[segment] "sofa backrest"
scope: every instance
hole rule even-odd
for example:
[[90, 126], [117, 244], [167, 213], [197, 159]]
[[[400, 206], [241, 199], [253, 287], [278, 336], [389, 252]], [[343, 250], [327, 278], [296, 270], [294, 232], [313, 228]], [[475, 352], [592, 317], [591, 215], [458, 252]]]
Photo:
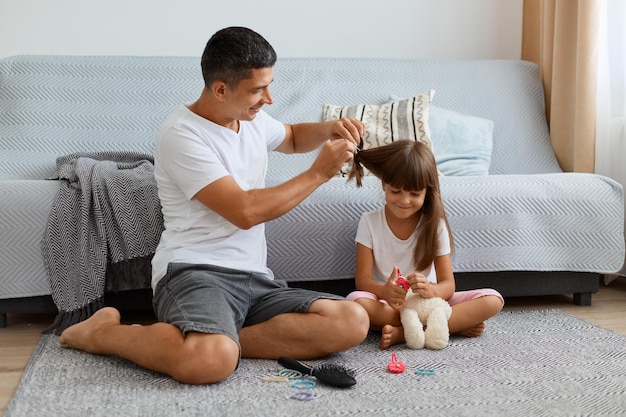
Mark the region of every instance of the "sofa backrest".
[[[195, 100], [200, 94], [202, 83], [199, 58], [180, 57], [72, 56], [14, 56], [0, 59], [0, 179], [40, 179], [54, 176], [56, 157], [73, 152], [109, 150], [129, 150], [152, 152], [154, 138], [163, 120], [181, 102]], [[382, 103], [396, 97], [411, 97], [429, 89], [436, 89], [433, 105], [495, 121], [490, 174], [528, 174], [560, 171], [552, 150], [544, 110], [544, 98], [537, 65], [522, 61], [485, 60], [446, 61], [426, 60], [282, 58], [275, 67], [275, 80], [271, 87], [274, 104], [265, 108], [268, 113], [286, 123], [322, 120], [322, 106], [326, 103], [345, 105]], [[308, 155], [288, 159], [278, 155], [272, 155], [269, 175], [282, 178], [302, 169], [314, 156]]]
[[0, 60], [0, 178], [33, 179], [47, 178], [55, 175], [55, 163], [58, 156], [80, 151], [131, 150], [151, 152], [158, 128], [166, 116], [181, 100], [194, 100], [199, 94], [202, 84], [198, 59], [186, 58], [170, 58], [62, 56], [16, 56]]

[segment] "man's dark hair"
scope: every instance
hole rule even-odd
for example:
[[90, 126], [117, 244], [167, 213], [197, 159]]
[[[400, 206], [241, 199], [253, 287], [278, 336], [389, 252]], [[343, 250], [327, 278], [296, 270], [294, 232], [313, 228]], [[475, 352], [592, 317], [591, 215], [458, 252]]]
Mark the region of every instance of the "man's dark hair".
[[244, 27], [227, 27], [216, 32], [208, 41], [202, 56], [201, 65], [205, 86], [209, 87], [215, 81], [222, 81], [231, 87], [236, 87], [241, 80], [251, 77], [251, 73], [253, 69], [273, 67], [277, 58], [276, 52], [266, 39], [252, 30]]

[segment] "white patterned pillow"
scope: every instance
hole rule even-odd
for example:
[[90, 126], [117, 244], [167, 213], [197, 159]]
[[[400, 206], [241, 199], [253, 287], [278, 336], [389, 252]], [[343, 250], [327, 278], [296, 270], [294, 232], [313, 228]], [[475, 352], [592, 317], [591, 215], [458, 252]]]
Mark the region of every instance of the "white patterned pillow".
[[[344, 106], [328, 104], [324, 104], [323, 121], [336, 120], [344, 117], [357, 118], [365, 124], [365, 133], [363, 137], [363, 150], [387, 144], [400, 139], [416, 140], [427, 144], [432, 150], [432, 144], [428, 122], [430, 105], [435, 91], [429, 90], [417, 96], [405, 99], [377, 105], [363, 104]], [[346, 176], [351, 168], [351, 163], [347, 163], [341, 169], [337, 176]]]

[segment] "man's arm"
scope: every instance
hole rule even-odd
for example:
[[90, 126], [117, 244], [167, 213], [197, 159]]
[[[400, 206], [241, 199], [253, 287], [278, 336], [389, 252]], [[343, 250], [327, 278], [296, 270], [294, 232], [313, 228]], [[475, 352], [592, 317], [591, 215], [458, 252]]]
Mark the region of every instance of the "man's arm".
[[323, 143], [329, 139], [333, 140], [338, 139], [346, 139], [358, 147], [360, 143], [360, 139], [364, 133], [364, 126], [358, 119], [343, 118], [342, 119], [324, 122], [315, 123], [285, 124], [286, 135], [284, 141], [274, 150], [284, 153], [303, 153], [310, 152], [316, 149]]
[[[348, 118], [338, 121], [287, 125], [286, 138], [277, 150], [288, 153], [299, 152], [316, 149], [323, 142], [320, 153], [309, 169], [285, 183], [272, 187], [245, 191], [241, 189], [232, 176], [224, 177], [206, 186], [195, 195], [196, 199], [241, 229], [247, 229], [259, 224], [276, 218], [288, 212], [310, 195], [314, 190], [334, 176], [345, 162], [352, 160], [363, 128], [361, 123]], [[344, 140], [328, 140], [328, 138]]]
[[241, 189], [231, 175], [220, 179], [207, 186], [197, 193], [195, 198], [236, 226], [242, 229], [248, 229], [256, 225], [276, 218], [290, 210], [302, 201], [320, 185], [327, 180], [309, 170], [278, 186], [268, 188], [245, 191]]

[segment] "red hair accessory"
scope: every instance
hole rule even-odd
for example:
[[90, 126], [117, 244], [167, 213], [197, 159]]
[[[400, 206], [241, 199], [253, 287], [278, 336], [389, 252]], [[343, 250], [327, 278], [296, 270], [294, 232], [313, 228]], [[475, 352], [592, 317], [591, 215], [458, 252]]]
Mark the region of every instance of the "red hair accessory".
[[392, 354], [392, 360], [388, 365], [388, 370], [392, 373], [402, 373], [406, 370], [405, 364], [401, 361], [397, 361], [397, 359], [395, 354], [396, 353]]

